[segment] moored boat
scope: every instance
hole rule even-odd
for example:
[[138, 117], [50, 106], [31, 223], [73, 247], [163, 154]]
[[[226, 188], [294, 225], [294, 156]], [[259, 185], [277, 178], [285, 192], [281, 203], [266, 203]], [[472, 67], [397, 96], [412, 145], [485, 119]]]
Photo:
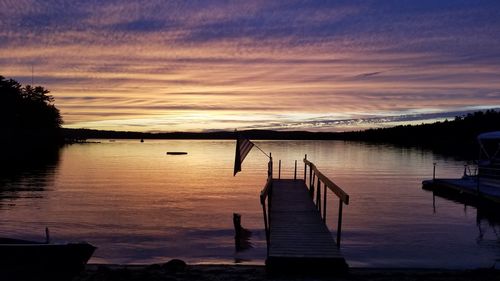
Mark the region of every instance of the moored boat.
[[480, 148], [480, 152], [478, 164], [478, 180], [483, 183], [500, 188], [500, 131], [489, 132], [480, 134], [477, 138], [479, 143]]
[[90, 244], [85, 242], [60, 244], [54, 243], [45, 243], [26, 240], [7, 238], [0, 238], [0, 280], [66, 280], [71, 278], [83, 270], [86, 264], [94, 252], [96, 248]]
[[477, 139], [479, 146], [479, 157], [477, 162], [471, 170], [470, 165], [464, 165], [463, 176], [460, 178], [436, 178], [436, 162], [434, 165], [433, 178], [429, 180], [424, 180], [422, 188], [439, 194], [448, 193], [455, 194], [470, 201], [480, 201], [483, 203], [493, 204], [500, 207], [500, 131], [494, 132], [489, 132], [478, 135]]

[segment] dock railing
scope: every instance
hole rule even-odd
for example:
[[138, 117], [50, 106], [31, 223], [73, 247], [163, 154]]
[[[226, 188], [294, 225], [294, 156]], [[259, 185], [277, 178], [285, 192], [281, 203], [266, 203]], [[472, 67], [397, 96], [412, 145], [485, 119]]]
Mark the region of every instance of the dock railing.
[[316, 166], [311, 162], [307, 160], [307, 153], [303, 159], [304, 165], [304, 174], [303, 179], [309, 189], [310, 195], [318, 210], [326, 225], [327, 205], [327, 191], [329, 190], [333, 192], [339, 200], [337, 227], [337, 238], [336, 242], [338, 247], [340, 247], [341, 241], [342, 217], [343, 205], [349, 205], [349, 195], [336, 184], [318, 170]]

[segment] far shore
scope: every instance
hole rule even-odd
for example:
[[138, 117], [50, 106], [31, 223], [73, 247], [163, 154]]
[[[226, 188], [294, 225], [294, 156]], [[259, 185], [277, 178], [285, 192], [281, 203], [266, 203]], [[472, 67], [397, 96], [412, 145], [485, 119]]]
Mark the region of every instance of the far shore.
[[320, 275], [312, 273], [302, 274], [272, 274], [266, 273], [265, 266], [261, 265], [185, 265], [181, 260], [177, 263], [171, 263], [148, 265], [105, 265], [91, 264], [87, 265], [86, 270], [72, 281], [97, 281], [120, 280], [124, 281], [133, 280], [153, 281], [160, 280], [183, 280], [187, 281], [204, 280], [233, 280], [243, 281], [266, 280], [365, 280], [391, 281], [402, 280], [408, 281], [427, 280], [445, 281], [457, 280], [461, 281], [470, 280], [500, 280], [500, 270], [492, 268], [484, 268], [468, 270], [433, 269], [407, 268], [350, 268], [348, 274], [336, 276], [332, 275]]

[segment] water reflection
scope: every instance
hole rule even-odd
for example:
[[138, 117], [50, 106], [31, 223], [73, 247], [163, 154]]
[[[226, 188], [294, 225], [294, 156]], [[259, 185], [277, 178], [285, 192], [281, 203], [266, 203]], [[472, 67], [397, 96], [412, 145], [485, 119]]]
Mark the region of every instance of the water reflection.
[[471, 213], [475, 212], [476, 218], [476, 223], [478, 231], [476, 242], [479, 244], [484, 242], [487, 243], [494, 241], [500, 244], [500, 207], [477, 198], [477, 197], [464, 194], [442, 191], [433, 191], [433, 210], [434, 214], [438, 214], [439, 208], [436, 202], [436, 197], [443, 198], [463, 205], [463, 210], [464, 216], [468, 216]]
[[489, 234], [493, 235], [497, 242], [500, 243], [500, 214], [499, 210], [489, 210], [491, 209], [485, 210], [481, 208], [477, 210], [477, 224], [479, 232], [478, 241], [480, 242], [484, 240]]
[[35, 151], [27, 151], [21, 148], [12, 148], [8, 151], [3, 152], [3, 160], [0, 169], [0, 207], [15, 204], [15, 200], [21, 198], [43, 198], [43, 191], [53, 186], [55, 173], [60, 159], [60, 148], [51, 147], [42, 149]]

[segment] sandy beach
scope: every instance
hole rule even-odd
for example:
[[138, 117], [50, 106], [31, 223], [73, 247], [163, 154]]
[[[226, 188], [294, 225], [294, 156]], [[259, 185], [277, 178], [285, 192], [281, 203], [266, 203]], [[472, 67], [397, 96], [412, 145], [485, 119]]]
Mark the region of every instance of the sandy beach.
[[295, 275], [273, 275], [266, 273], [265, 266], [245, 265], [186, 265], [181, 262], [177, 263], [156, 264], [147, 266], [143, 265], [88, 265], [86, 270], [76, 277], [73, 281], [129, 281], [183, 280], [189, 281], [200, 280], [233, 280], [243, 281], [266, 280], [373, 280], [382, 281], [403, 280], [407, 281], [428, 280], [444, 281], [451, 280], [500, 280], [500, 270], [494, 269], [457, 270], [435, 269], [390, 269], [368, 268], [351, 268], [348, 274], [341, 276], [317, 276], [309, 274]]

